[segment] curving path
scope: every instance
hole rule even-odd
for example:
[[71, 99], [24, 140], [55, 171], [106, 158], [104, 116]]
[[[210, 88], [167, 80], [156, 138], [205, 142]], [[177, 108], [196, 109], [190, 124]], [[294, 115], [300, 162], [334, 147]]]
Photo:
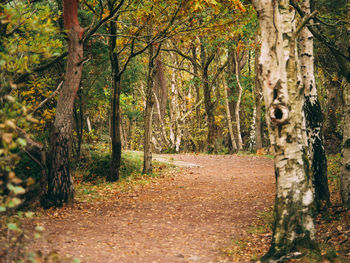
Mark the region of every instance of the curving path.
[[164, 157], [187, 163], [196, 164], [190, 168], [182, 168], [175, 176], [157, 179], [151, 184], [134, 191], [117, 195], [112, 200], [93, 204], [82, 203], [71, 208], [63, 208], [58, 210], [45, 212], [40, 219], [46, 230], [45, 241], [38, 242], [32, 246], [45, 251], [56, 250], [62, 256], [80, 258], [82, 262], [144, 262], [162, 262], [166, 263], [177, 262], [226, 262], [219, 250], [229, 245], [230, 240], [247, 235], [246, 230], [259, 211], [272, 205], [274, 197], [274, 186], [273, 161], [263, 157], [253, 157], [230, 155], [167, 155]]

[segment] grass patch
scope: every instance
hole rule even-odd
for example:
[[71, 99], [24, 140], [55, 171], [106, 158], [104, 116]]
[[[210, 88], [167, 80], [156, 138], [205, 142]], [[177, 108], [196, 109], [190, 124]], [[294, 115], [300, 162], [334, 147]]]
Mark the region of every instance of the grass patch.
[[240, 151], [236, 153], [237, 156], [241, 156], [254, 157], [262, 157], [262, 156], [270, 159], [274, 159], [274, 156], [265, 152], [262, 154], [252, 152], [248, 151]]
[[114, 183], [106, 182], [105, 179], [109, 171], [110, 161], [110, 153], [103, 147], [97, 147], [90, 151], [89, 156], [85, 157], [78, 169], [74, 172], [75, 184], [75, 197], [78, 202], [91, 202], [95, 200], [105, 200], [114, 197], [120, 193], [127, 192], [154, 182], [156, 178], [171, 174], [176, 170], [170, 169], [171, 165], [153, 161], [153, 173], [148, 175], [142, 174], [143, 156], [142, 152], [127, 151], [122, 153], [120, 172], [120, 177], [119, 181]]

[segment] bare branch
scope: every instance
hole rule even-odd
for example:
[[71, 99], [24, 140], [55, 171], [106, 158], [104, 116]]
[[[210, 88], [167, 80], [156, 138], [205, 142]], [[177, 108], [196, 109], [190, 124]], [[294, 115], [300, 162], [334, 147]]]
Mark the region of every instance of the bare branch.
[[63, 84], [63, 82], [62, 80], [54, 92], [52, 93], [45, 99], [40, 103], [39, 104], [39, 105], [29, 113], [33, 114], [34, 113], [43, 106], [51, 99], [55, 96], [57, 95], [61, 88]]
[[226, 61], [217, 71], [212, 80], [212, 83], [214, 83], [219, 76], [226, 67], [228, 64], [228, 60], [226, 60]]
[[181, 122], [185, 120], [191, 112], [199, 106], [203, 101], [203, 99], [202, 99], [199, 101], [187, 112], [183, 116], [180, 120]]
[[[340, 51], [335, 45], [331, 43], [322, 35], [316, 31], [314, 30], [312, 25], [307, 25], [307, 26], [309, 30], [313, 35], [315, 37], [325, 45], [333, 52], [344, 59], [350, 61], [350, 57], [347, 56]], [[306, 16], [306, 15], [300, 7], [295, 1], [296, 0], [290, 0], [290, 4], [292, 5], [302, 18]]]
[[195, 59], [195, 58], [190, 57], [192, 56], [187, 55], [181, 51], [173, 44], [173, 49], [162, 49], [163, 51], [170, 52], [174, 52], [181, 56], [182, 57], [190, 61], [191, 63], [196, 64], [197, 67], [200, 68], [201, 68], [201, 66]]
[[68, 52], [64, 52], [64, 53], [59, 56], [58, 56], [45, 64], [39, 66], [31, 70], [30, 72], [24, 73], [17, 77], [14, 82], [17, 84], [20, 83], [24, 82], [25, 80], [31, 73], [36, 72], [40, 72], [45, 70], [49, 68], [64, 58], [68, 55]]
[[[116, 8], [112, 10], [108, 16], [102, 19], [92, 28], [88, 31], [84, 37], [83, 42], [86, 42], [99, 28], [116, 15], [116, 13], [120, 10], [123, 5], [125, 1], [126, 0], [120, 0], [120, 1]], [[101, 0], [100, 1], [100, 3], [102, 11], [103, 13], [103, 5], [101, 1]]]
[[164, 65], [171, 68], [182, 71], [184, 71], [194, 76], [195, 77], [200, 78], [200, 77], [199, 75], [194, 73], [195, 72], [192, 72], [189, 70], [185, 68], [176, 67], [171, 65], [164, 62], [163, 63]]
[[296, 37], [300, 32], [306, 25], [318, 12], [316, 9], [315, 11], [310, 14], [308, 14], [304, 16], [302, 21], [296, 30], [294, 34]]

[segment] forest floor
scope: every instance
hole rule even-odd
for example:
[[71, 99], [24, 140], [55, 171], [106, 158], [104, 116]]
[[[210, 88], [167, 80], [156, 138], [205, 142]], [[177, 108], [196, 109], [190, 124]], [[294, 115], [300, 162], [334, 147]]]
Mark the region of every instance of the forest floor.
[[274, 182], [273, 161], [265, 157], [228, 155], [169, 155], [155, 156], [161, 161], [172, 162], [182, 168], [163, 169], [160, 176], [154, 177], [146, 183], [142, 182], [123, 188], [116, 188], [114, 184], [85, 191], [85, 195], [81, 195], [73, 206], [47, 210], [42, 210], [33, 222], [43, 226], [45, 230], [43, 238], [31, 244], [31, 248], [46, 253], [56, 254], [65, 262], [71, 262], [74, 257], [83, 262], [162, 262], [166, 263], [177, 262], [247, 262], [257, 260], [268, 250], [270, 239], [271, 211], [274, 199]]

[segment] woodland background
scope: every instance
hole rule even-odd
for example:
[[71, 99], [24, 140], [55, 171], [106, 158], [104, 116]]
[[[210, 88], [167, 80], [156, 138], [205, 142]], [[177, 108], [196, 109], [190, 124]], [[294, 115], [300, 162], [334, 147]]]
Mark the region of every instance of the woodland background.
[[[45, 207], [60, 206], [74, 198], [72, 180], [98, 180], [116, 181], [130, 172], [124, 165], [130, 161], [120, 155], [126, 150], [144, 151], [143, 174], [152, 174], [152, 153], [193, 153], [230, 154], [246, 151], [260, 155], [273, 154], [269, 140], [262, 89], [257, 76], [257, 66], [261, 43], [257, 14], [250, 1], [229, 0], [225, 1], [205, 0], [201, 1], [151, 0], [144, 1], [84, 0], [80, 1], [0, 0], [0, 7], [0, 105], [1, 164], [0, 213], [13, 213], [13, 208], [29, 206], [34, 203]], [[316, 83], [320, 109], [312, 115], [322, 122], [322, 135], [325, 152], [338, 163], [344, 142], [343, 133], [348, 127], [346, 122], [349, 86], [349, 4], [347, 0], [337, 1], [311, 1], [312, 9], [317, 10], [317, 25], [314, 46]], [[80, 73], [68, 77], [67, 68], [72, 59]], [[57, 102], [59, 94], [67, 90], [68, 80], [72, 81], [68, 96]], [[332, 180], [339, 197], [339, 178]], [[3, 223], [6, 229], [18, 228], [11, 223]], [[69, 15], [63, 17], [63, 9], [69, 7]], [[70, 56], [73, 50], [81, 52], [74, 58]], [[65, 171], [51, 172], [64, 166]], [[65, 137], [56, 134], [64, 130]]]

